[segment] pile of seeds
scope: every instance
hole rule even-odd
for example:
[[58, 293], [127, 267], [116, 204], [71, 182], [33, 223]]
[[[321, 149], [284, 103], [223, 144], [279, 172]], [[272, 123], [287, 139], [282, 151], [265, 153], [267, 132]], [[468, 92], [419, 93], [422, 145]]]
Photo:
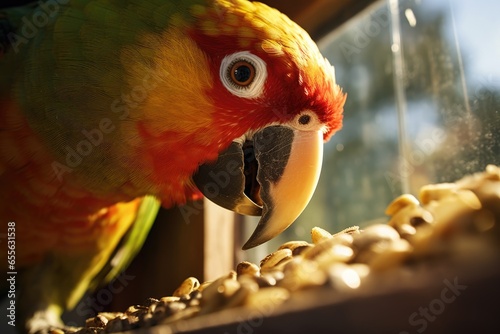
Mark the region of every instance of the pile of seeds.
[[420, 189], [419, 200], [410, 194], [397, 197], [387, 208], [386, 213], [391, 217], [388, 224], [379, 224], [368, 226], [361, 231], [358, 227], [352, 227], [333, 235], [317, 226], [311, 230], [312, 242], [300, 241], [291, 241], [284, 244], [277, 250], [264, 258], [259, 265], [248, 262], [241, 262], [234, 271], [214, 281], [201, 283], [194, 277], [187, 278], [171, 296], [158, 299], [150, 298], [142, 305], [132, 306], [123, 313], [101, 313], [87, 320], [85, 328], [77, 330], [77, 334], [98, 333], [111, 333], [168, 323], [239, 306], [251, 308], [270, 302], [277, 305], [287, 300], [298, 290], [330, 286], [333, 290], [344, 291], [360, 287], [371, 277], [404, 266], [411, 267], [418, 263], [446, 258], [460, 258], [471, 253], [471, 247], [480, 247], [475, 254], [487, 257], [498, 253], [500, 233], [500, 168], [490, 165], [485, 172], [465, 177], [455, 183], [429, 185]]

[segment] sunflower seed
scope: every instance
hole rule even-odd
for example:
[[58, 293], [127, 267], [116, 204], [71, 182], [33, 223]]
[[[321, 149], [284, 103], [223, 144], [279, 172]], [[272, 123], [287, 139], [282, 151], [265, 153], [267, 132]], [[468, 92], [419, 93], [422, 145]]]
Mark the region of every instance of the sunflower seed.
[[326, 239], [330, 239], [333, 238], [332, 234], [325, 230], [319, 227], [313, 227], [311, 231], [311, 238], [313, 243], [316, 244]]
[[271, 269], [279, 264], [284, 261], [290, 260], [292, 257], [292, 252], [290, 249], [284, 248], [285, 249], [280, 249], [270, 254], [263, 259], [260, 263], [260, 268], [262, 272], [262, 270]]
[[200, 284], [198, 280], [194, 277], [190, 277], [186, 279], [185, 279], [178, 288], [174, 291], [173, 296], [180, 297], [181, 295], [185, 295], [190, 293], [194, 290], [199, 288]]
[[243, 261], [238, 264], [236, 270], [238, 276], [247, 274], [253, 276], [257, 276], [260, 274], [260, 270], [258, 266], [255, 264], [247, 261]]

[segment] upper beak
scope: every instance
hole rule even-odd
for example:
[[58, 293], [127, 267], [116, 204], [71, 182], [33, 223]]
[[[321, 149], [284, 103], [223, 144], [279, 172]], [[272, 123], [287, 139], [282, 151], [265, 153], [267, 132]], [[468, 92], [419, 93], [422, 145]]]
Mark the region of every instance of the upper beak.
[[218, 205], [242, 214], [262, 216], [253, 234], [245, 244], [242, 249], [248, 249], [259, 245], [275, 237], [292, 224], [308, 204], [316, 187], [319, 177], [321, 168], [323, 151], [323, 135], [321, 131], [301, 131], [283, 126], [270, 126], [256, 132], [251, 139], [244, 142], [235, 141], [223, 152], [219, 155], [218, 160], [213, 163], [201, 165], [198, 171], [193, 177], [195, 184], [206, 197]]

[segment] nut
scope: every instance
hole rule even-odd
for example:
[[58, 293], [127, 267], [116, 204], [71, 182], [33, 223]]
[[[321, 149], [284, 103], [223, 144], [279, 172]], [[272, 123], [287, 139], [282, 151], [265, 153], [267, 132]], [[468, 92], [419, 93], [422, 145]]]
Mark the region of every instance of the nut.
[[410, 206], [419, 206], [419, 202], [413, 195], [407, 194], [405, 194], [398, 197], [389, 204], [386, 209], [385, 214], [391, 216], [397, 213], [404, 208]]
[[342, 263], [337, 263], [329, 267], [328, 276], [330, 284], [333, 288], [340, 291], [344, 290], [348, 290], [355, 289], [359, 288], [361, 284], [361, 278], [359, 272], [350, 266]]
[[389, 242], [380, 242], [375, 244], [371, 247], [369, 251], [373, 253], [369, 262], [369, 265], [372, 270], [383, 270], [395, 267], [400, 265], [408, 258], [412, 251], [412, 247], [409, 242], [403, 239], [399, 239], [397, 240], [393, 240]]
[[256, 264], [246, 261], [245, 261], [238, 263], [236, 271], [238, 276], [248, 274], [246, 275], [257, 276], [260, 274], [260, 270], [258, 266]]
[[191, 293], [194, 290], [199, 288], [200, 284], [198, 280], [194, 277], [190, 277], [186, 279], [185, 279], [179, 287], [174, 291], [173, 296], [179, 297], [183, 295]]
[[285, 249], [290, 249], [292, 252], [299, 247], [307, 246], [311, 245], [308, 242], [304, 241], [290, 241], [281, 245], [278, 249], [278, 250]]
[[130, 322], [127, 316], [126, 315], [122, 315], [113, 319], [108, 322], [105, 331], [108, 333], [114, 333], [129, 330], [131, 326], [130, 327]]
[[336, 233], [332, 235], [335, 238], [340, 237], [345, 235], [358, 234], [360, 233], [360, 229], [359, 226], [353, 226], [346, 228], [341, 231]]
[[311, 231], [311, 238], [313, 243], [316, 244], [326, 239], [330, 239], [333, 238], [332, 234], [325, 230], [319, 227], [313, 227]]
[[200, 303], [202, 307], [201, 313], [204, 314], [212, 312], [221, 308], [227, 301], [230, 297], [234, 295], [236, 291], [240, 288], [240, 284], [237, 280], [233, 279], [234, 275], [228, 275], [219, 278], [206, 287], [202, 294]]
[[423, 186], [420, 190], [419, 195], [420, 201], [423, 205], [428, 204], [432, 201], [439, 200], [452, 194], [457, 189], [457, 185], [454, 183], [443, 183], [439, 184], [435, 184]]
[[290, 291], [294, 291], [313, 286], [320, 286], [324, 284], [327, 278], [325, 272], [321, 270], [316, 262], [305, 259], [296, 258], [286, 264], [284, 270], [284, 277], [278, 286], [284, 287]]
[[353, 245], [357, 250], [361, 250], [368, 247], [372, 244], [381, 241], [387, 241], [401, 239], [398, 233], [395, 229], [388, 225], [382, 224], [376, 224], [368, 227], [361, 233], [357, 235], [354, 235]]
[[98, 314], [98, 315], [92, 318], [87, 319], [85, 325], [85, 327], [99, 327], [101, 328], [106, 326], [109, 320], [105, 317], [102, 315]]
[[[129, 307], [125, 313], [99, 313], [96, 317], [87, 319], [85, 328], [78, 330], [82, 334], [97, 334], [118, 332], [165, 323], [169, 323], [203, 314], [234, 307], [256, 308], [263, 316], [268, 315], [298, 290], [328, 285], [335, 290], [347, 292], [363, 287], [378, 289], [381, 282], [389, 285], [403, 277], [411, 280], [415, 262], [446, 255], [447, 259], [474, 260], [497, 259], [500, 219], [500, 167], [488, 166], [485, 172], [467, 176], [457, 182], [424, 186], [420, 193], [420, 203], [413, 195], [402, 195], [387, 206], [386, 213], [391, 216], [389, 224], [373, 224], [360, 232], [359, 227], [354, 226], [333, 234], [317, 226], [311, 230], [312, 243], [304, 241], [288, 241], [260, 262], [260, 267], [250, 262], [240, 262], [235, 270], [211, 282], [200, 283], [195, 277], [188, 277], [171, 296], [158, 299], [150, 298], [143, 304]], [[53, 334], [72, 333], [67, 330], [52, 329]]]
[[325, 252], [330, 251], [333, 247], [337, 246], [341, 246], [348, 247], [352, 244], [353, 240], [353, 236], [346, 234], [334, 238], [326, 239], [314, 245], [313, 247], [306, 250], [302, 253], [303, 257], [307, 259], [314, 259], [321, 254]]
[[284, 261], [290, 260], [292, 257], [292, 251], [287, 248], [283, 248], [285, 249], [280, 249], [270, 254], [263, 259], [260, 263], [260, 268], [262, 272], [262, 270], [271, 269], [279, 264]]
[[261, 289], [253, 293], [248, 295], [245, 305], [256, 309], [260, 310], [263, 315], [267, 315], [274, 310], [277, 306], [281, 304], [290, 298], [290, 292], [286, 289], [282, 287], [268, 287], [270, 288]]
[[315, 260], [320, 268], [324, 269], [328, 268], [331, 264], [336, 263], [343, 262], [341, 263], [346, 263], [353, 259], [354, 253], [352, 248], [344, 245], [333, 245], [333, 246], [327, 250], [319, 254], [315, 259]]

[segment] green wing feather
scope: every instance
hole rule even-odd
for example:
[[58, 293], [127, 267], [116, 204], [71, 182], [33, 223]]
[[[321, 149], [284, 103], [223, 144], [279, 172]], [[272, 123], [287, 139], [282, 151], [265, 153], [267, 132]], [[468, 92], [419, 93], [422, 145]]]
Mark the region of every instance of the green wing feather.
[[126, 234], [125, 234], [107, 263], [101, 271], [92, 281], [88, 287], [91, 291], [110, 282], [128, 267], [143, 245], [154, 222], [160, 207], [160, 203], [154, 196], [145, 196], [142, 201], [135, 220]]

